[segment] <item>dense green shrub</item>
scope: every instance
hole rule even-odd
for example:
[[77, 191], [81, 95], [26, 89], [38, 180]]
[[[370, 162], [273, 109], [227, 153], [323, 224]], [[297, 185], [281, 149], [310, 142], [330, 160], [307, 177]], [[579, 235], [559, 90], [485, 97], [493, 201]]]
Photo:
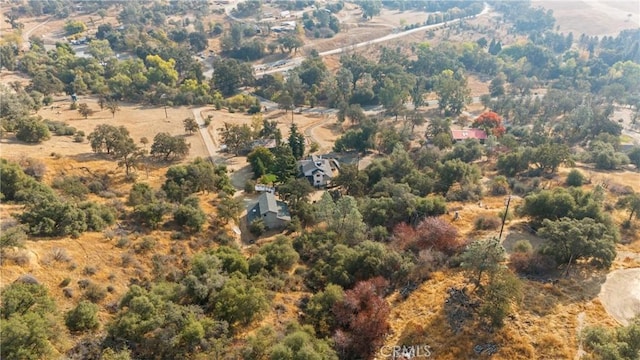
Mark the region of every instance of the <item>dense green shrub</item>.
[[87, 187], [91, 193], [95, 194], [99, 194], [107, 190], [107, 187], [103, 181], [97, 180], [96, 180], [89, 182], [87, 185]]
[[579, 220], [565, 217], [554, 221], [547, 219], [543, 220], [543, 227], [538, 231], [538, 235], [546, 240], [542, 248], [542, 253], [554, 257], [557, 262], [561, 264], [570, 264], [581, 259], [589, 259], [590, 263], [606, 268], [610, 267], [616, 255], [616, 248], [615, 243], [619, 235], [615, 229], [588, 217]]
[[66, 196], [82, 200], [85, 199], [89, 191], [88, 187], [84, 183], [83, 179], [77, 176], [66, 176], [62, 177], [58, 177], [54, 179], [52, 184], [53, 188], [60, 190]]
[[88, 330], [96, 330], [99, 326], [99, 322], [97, 314], [99, 309], [98, 306], [88, 301], [79, 301], [77, 306], [65, 314], [65, 323], [68, 329], [73, 332], [80, 332]]
[[254, 235], [259, 237], [260, 236], [267, 230], [266, 225], [262, 219], [254, 219], [249, 225], [249, 229], [250, 233]]
[[132, 352], [132, 358], [141, 359], [156, 359], [160, 353], [163, 359], [183, 359], [190, 358], [190, 352], [201, 351], [202, 347], [211, 348], [225, 343], [228, 326], [225, 322], [216, 321], [204, 316], [197, 307], [180, 305], [172, 301], [177, 295], [177, 289], [170, 286], [155, 285], [151, 289], [146, 290], [136, 285], [132, 285], [120, 301], [119, 310], [114, 319], [107, 327], [107, 337], [106, 341], [112, 348], [129, 347]]
[[3, 322], [0, 332], [0, 356], [4, 359], [23, 359], [36, 360], [50, 357], [53, 353], [53, 347], [49, 341], [55, 336], [53, 329], [54, 325], [47, 319], [34, 313], [25, 313], [27, 314], [13, 316]]
[[92, 231], [101, 231], [109, 226], [114, 224], [116, 219], [115, 210], [109, 206], [100, 204], [93, 202], [85, 202], [80, 204], [79, 203], [79, 208], [84, 211], [86, 218], [87, 230]]
[[312, 359], [338, 360], [339, 358], [335, 350], [330, 345], [329, 341], [321, 338], [316, 337], [315, 331], [310, 326], [301, 326], [297, 324], [289, 324], [287, 331], [287, 335], [282, 339], [273, 343], [269, 351], [269, 359], [297, 359], [301, 358]]
[[296, 263], [298, 261], [299, 257], [292, 245], [290, 240], [283, 236], [278, 236], [275, 241], [261, 247], [260, 252], [265, 258], [267, 262], [265, 268], [270, 271], [285, 272], [289, 271]]
[[36, 203], [28, 204], [24, 212], [16, 216], [23, 224], [27, 225], [29, 232], [34, 235], [51, 236], [61, 236], [70, 235], [77, 236], [81, 233], [87, 230], [86, 215], [77, 205], [67, 202], [63, 202], [57, 199], [51, 200], [41, 200]]
[[144, 183], [135, 183], [132, 187], [129, 194], [128, 198], [127, 205], [131, 206], [135, 206], [152, 203], [156, 200], [155, 195], [152, 188], [148, 184]]
[[140, 224], [155, 229], [161, 223], [163, 219], [165, 214], [170, 210], [166, 203], [162, 202], [153, 202], [155, 203], [143, 204], [136, 206], [132, 214], [134, 219]]
[[58, 136], [70, 136], [76, 134], [76, 128], [72, 127], [67, 124], [63, 122], [59, 121], [46, 120], [45, 122], [50, 132]]
[[528, 253], [532, 252], [533, 248], [531, 244], [528, 240], [524, 239], [523, 240], [519, 240], [514, 244], [513, 249], [515, 252], [522, 253]]
[[67, 21], [64, 26], [64, 29], [67, 36], [74, 35], [82, 32], [86, 30], [87, 28], [86, 24], [83, 22], [79, 20], [67, 20]]
[[18, 140], [23, 141], [29, 143], [39, 143], [50, 138], [50, 132], [46, 124], [40, 120], [35, 118], [27, 118], [19, 122], [17, 126], [16, 137]]
[[227, 174], [226, 167], [214, 165], [203, 159], [199, 158], [186, 165], [179, 165], [170, 167], [167, 171], [166, 176], [166, 180], [161, 189], [166, 193], [168, 199], [176, 202], [180, 202], [195, 192], [221, 191], [232, 195], [235, 191]]
[[490, 183], [490, 190], [492, 195], [497, 196], [501, 195], [505, 195], [508, 193], [509, 189], [509, 184], [506, 177], [501, 175], [499, 175], [492, 179]]
[[206, 220], [206, 215], [202, 209], [200, 208], [199, 204], [195, 204], [195, 206], [185, 205], [179, 205], [173, 213], [173, 218], [176, 224], [190, 232], [199, 232], [204, 224]]
[[313, 326], [317, 334], [324, 337], [330, 336], [336, 328], [337, 322], [332, 311], [335, 305], [344, 300], [344, 291], [340, 286], [332, 284], [328, 284], [324, 290], [313, 295], [309, 300], [303, 310], [305, 314], [304, 322]]
[[611, 144], [600, 141], [593, 141], [589, 147], [590, 162], [595, 163], [596, 168], [605, 170], [616, 169], [623, 165], [629, 164], [630, 160], [626, 154], [619, 152], [617, 152]]
[[604, 359], [609, 359], [632, 360], [637, 359], [640, 354], [640, 318], [631, 321], [627, 326], [614, 329], [607, 329], [600, 327], [587, 327], [582, 335], [586, 350], [597, 358]]
[[229, 274], [236, 272], [246, 275], [249, 273], [249, 264], [244, 256], [238, 249], [227, 246], [221, 246], [213, 252], [217, 258], [222, 262], [222, 269]]
[[585, 191], [579, 188], [571, 188], [567, 189], [559, 187], [552, 190], [544, 190], [537, 193], [526, 196], [522, 205], [518, 210], [520, 215], [530, 216], [534, 222], [540, 223], [545, 219], [557, 220], [561, 218], [566, 217], [577, 219], [588, 217], [600, 222], [609, 223], [608, 216], [602, 211], [602, 202], [603, 198], [601, 192], [597, 190], [593, 192]]
[[52, 347], [50, 340], [55, 337], [55, 324], [49, 314], [55, 313], [55, 304], [53, 300], [48, 294], [47, 290], [43, 285], [19, 282], [15, 282], [2, 289], [0, 296], [2, 300], [0, 312], [3, 322], [0, 328], [0, 357], [4, 359], [31, 359], [35, 360], [49, 357], [52, 353]]
[[55, 307], [53, 300], [49, 297], [47, 289], [43, 285], [37, 284], [28, 284], [20, 282], [15, 282], [2, 289], [0, 293], [2, 300], [0, 315], [6, 320], [14, 314], [22, 315], [28, 312], [44, 315], [52, 311]]
[[22, 247], [23, 243], [27, 236], [23, 226], [13, 226], [12, 228], [4, 229], [0, 235], [0, 251], [6, 248], [17, 247]]
[[269, 302], [264, 292], [249, 280], [235, 272], [236, 275], [232, 276], [213, 297], [214, 309], [214, 313], [216, 317], [231, 324], [239, 323], [245, 325], [262, 316], [269, 306]]
[[254, 276], [258, 274], [266, 267], [267, 263], [267, 261], [265, 257], [261, 254], [256, 254], [250, 258], [248, 262], [249, 270], [249, 275]]
[[566, 183], [569, 186], [578, 187], [582, 186], [585, 182], [585, 177], [580, 171], [576, 169], [572, 169], [567, 176]]

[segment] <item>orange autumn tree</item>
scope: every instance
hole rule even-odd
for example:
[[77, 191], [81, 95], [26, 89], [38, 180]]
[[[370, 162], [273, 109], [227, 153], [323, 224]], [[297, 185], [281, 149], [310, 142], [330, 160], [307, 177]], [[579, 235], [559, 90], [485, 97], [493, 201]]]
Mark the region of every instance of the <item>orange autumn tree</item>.
[[474, 128], [478, 128], [484, 130], [487, 134], [491, 134], [497, 137], [501, 137], [505, 133], [506, 129], [502, 124], [502, 120], [501, 116], [496, 113], [491, 111], [488, 111], [483, 113], [475, 119], [471, 126]]

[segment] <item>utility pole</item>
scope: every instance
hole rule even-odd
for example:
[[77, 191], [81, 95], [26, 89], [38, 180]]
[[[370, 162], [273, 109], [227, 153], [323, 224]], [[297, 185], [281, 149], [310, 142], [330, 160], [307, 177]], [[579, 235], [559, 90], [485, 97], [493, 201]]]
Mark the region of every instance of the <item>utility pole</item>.
[[503, 215], [502, 223], [498, 239], [500, 242], [503, 231], [503, 230], [508, 212], [509, 207], [511, 198], [511, 196], [510, 194], [507, 198], [506, 203], [506, 207], [505, 211]]
[[163, 100], [164, 109], [165, 115], [165, 119], [169, 118], [168, 117], [167, 110], [167, 99], [166, 101], [167, 96], [166, 94], [162, 94], [160, 98], [161, 99]]

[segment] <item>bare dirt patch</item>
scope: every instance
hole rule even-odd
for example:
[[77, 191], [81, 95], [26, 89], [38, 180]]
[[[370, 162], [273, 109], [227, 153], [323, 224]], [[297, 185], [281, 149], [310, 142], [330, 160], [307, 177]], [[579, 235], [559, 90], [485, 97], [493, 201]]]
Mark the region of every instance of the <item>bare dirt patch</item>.
[[622, 269], [613, 271], [607, 275], [607, 280], [602, 286], [599, 298], [602, 302], [607, 312], [620, 323], [626, 326], [630, 320], [640, 313], [640, 268]]
[[[294, 113], [278, 110], [266, 112], [262, 114], [263, 119], [271, 121], [276, 121], [285, 141], [289, 134], [292, 122], [296, 124], [299, 132], [303, 133], [307, 138], [307, 146], [313, 141], [319, 142], [321, 149], [325, 150], [330, 148], [335, 140], [341, 133], [332, 128], [335, 121], [335, 117], [331, 115], [321, 114]], [[216, 129], [222, 128], [225, 123], [236, 125], [240, 125], [244, 124], [251, 125], [252, 119], [252, 115], [240, 113], [230, 113], [226, 111], [206, 110], [201, 113], [204, 118], [210, 115], [214, 118], [210, 126]], [[220, 144], [223, 143], [218, 130], [218, 138], [213, 139]]]
[[10, 83], [19, 82], [23, 87], [29, 84], [31, 80], [28, 76], [22, 73], [16, 71], [12, 71], [2, 70], [0, 73], [0, 83], [7, 85]]

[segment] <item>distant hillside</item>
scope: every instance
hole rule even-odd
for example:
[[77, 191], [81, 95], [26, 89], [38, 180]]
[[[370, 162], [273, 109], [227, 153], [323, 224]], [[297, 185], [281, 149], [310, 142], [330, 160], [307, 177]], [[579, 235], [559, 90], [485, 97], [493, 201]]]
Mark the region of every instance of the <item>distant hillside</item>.
[[532, 0], [533, 7], [541, 6], [547, 9], [553, 10], [553, 14], [556, 19], [556, 25], [560, 26], [559, 31], [564, 33], [573, 32], [575, 36], [583, 33], [587, 35], [612, 36], [625, 29], [632, 29], [640, 27], [640, 7], [638, 1], [634, 0], [603, 1], [597, 0], [563, 1], [547, 0]]

